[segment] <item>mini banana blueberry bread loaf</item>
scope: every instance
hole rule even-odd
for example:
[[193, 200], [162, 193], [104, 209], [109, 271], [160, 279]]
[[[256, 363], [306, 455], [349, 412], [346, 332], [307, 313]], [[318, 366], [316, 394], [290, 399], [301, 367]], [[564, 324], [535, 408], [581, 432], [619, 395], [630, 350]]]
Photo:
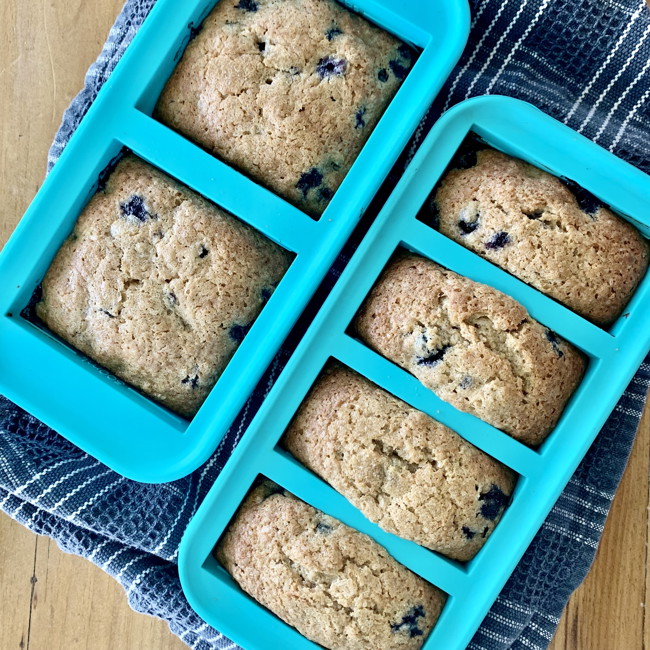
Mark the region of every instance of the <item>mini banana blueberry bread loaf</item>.
[[466, 561], [474, 557], [496, 525], [514, 489], [515, 479], [513, 472], [468, 443], [450, 429], [398, 399], [347, 368], [333, 366], [318, 380], [287, 430], [283, 443], [290, 452], [347, 498], [371, 520], [390, 532], [458, 560]]
[[511, 298], [494, 289], [455, 274], [424, 258], [406, 254], [391, 262], [371, 292], [354, 321], [354, 326], [359, 337], [378, 352], [410, 372], [441, 398], [459, 409], [473, 414], [527, 445], [536, 446], [551, 432], [582, 376], [585, 364], [582, 355], [569, 344], [531, 318], [524, 307]]
[[205, 21], [196, 38], [190, 43], [159, 99], [155, 117], [237, 168], [315, 217], [321, 215], [415, 61], [415, 52], [395, 38], [331, 0], [221, 0]]
[[115, 167], [104, 189], [100, 189], [81, 214], [73, 232], [57, 254], [42, 284], [42, 301], [36, 305], [36, 313], [46, 326], [105, 368], [169, 408], [185, 416], [192, 416], [198, 409], [292, 261], [288, 253], [225, 212], [137, 158], [128, 155]]
[[466, 168], [450, 170], [440, 184], [430, 205], [442, 233], [499, 266], [598, 325], [608, 325], [619, 316], [648, 267], [648, 244], [635, 228], [615, 215], [590, 194], [527, 163], [494, 150], [482, 150], [470, 159], [464, 158]]
[[242, 505], [217, 546], [216, 557], [243, 590], [309, 639], [331, 650], [415, 650], [421, 647], [437, 620], [445, 601], [443, 593], [398, 563], [380, 546], [370, 538], [315, 509], [267, 480], [252, 492]]

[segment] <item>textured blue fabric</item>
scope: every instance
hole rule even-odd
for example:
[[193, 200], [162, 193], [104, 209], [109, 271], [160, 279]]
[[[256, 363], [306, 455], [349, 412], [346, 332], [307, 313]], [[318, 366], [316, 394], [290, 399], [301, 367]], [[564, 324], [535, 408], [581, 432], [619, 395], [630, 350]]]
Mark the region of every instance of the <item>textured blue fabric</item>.
[[[290, 343], [275, 362], [211, 460], [188, 478], [158, 487], [130, 482], [106, 468], [6, 400], [0, 398], [0, 508], [33, 531], [55, 538], [63, 550], [86, 557], [121, 582], [132, 608], [167, 620], [173, 632], [189, 645], [202, 650], [236, 647], [193, 613], [181, 592], [176, 565], [177, 548], [186, 525], [237, 443], [269, 387], [288, 357]], [[473, 23], [469, 47], [400, 163], [404, 165], [442, 110], [472, 95], [503, 93], [529, 101], [645, 171], [650, 173], [650, 13], [644, 0], [472, 0]], [[628, 457], [650, 383], [650, 359], [643, 365], [497, 601], [470, 647], [477, 649], [546, 648], [569, 596], [583, 579], [593, 559], [609, 508]], [[51, 152], [49, 165], [53, 164], [155, 0], [128, 0], [97, 63], [90, 69], [84, 89], [68, 110]], [[335, 280], [343, 259], [329, 276]]]

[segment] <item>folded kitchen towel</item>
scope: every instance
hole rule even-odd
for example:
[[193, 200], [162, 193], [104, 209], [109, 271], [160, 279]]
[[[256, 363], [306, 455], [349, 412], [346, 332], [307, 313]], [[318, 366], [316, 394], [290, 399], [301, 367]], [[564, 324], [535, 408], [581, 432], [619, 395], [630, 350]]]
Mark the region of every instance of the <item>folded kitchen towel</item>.
[[[289, 344], [275, 362], [212, 458], [191, 476], [167, 485], [144, 485], [129, 481], [106, 468], [5, 399], [0, 397], [0, 508], [36, 533], [52, 536], [64, 550], [87, 558], [120, 581], [133, 609], [168, 620], [171, 630], [190, 646], [202, 650], [237, 647], [193, 613], [181, 591], [176, 564], [179, 541], [191, 517], [222, 468], [290, 352]], [[408, 153], [412, 154], [443, 110], [473, 95], [502, 94], [527, 100], [643, 170], [650, 173], [650, 13], [644, 0], [472, 0], [472, 32], [465, 54], [415, 136]], [[546, 648], [570, 594], [582, 581], [594, 557], [603, 526], [632, 445], [650, 383], [650, 361], [646, 360], [514, 573], [471, 644], [471, 649]], [[66, 113], [49, 156], [52, 166], [155, 1], [128, 0], [97, 62], [90, 68], [85, 87]], [[335, 279], [343, 260], [329, 274]]]

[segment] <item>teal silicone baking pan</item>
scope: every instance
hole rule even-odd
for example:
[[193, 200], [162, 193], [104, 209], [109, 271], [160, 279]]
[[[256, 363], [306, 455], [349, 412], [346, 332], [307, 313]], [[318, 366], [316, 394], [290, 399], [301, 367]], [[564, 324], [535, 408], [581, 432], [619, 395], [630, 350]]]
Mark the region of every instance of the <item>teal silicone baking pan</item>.
[[[418, 212], [469, 133], [494, 147], [582, 186], [642, 231], [645, 237], [650, 236], [649, 177], [528, 104], [504, 97], [486, 97], [466, 101], [445, 114], [432, 130], [337, 283], [188, 528], [180, 547], [179, 564], [183, 587], [192, 606], [209, 623], [248, 650], [265, 650], [270, 647], [315, 650], [316, 646], [245, 594], [213, 557], [212, 550], [257, 476], [268, 477], [306, 502], [372, 537], [402, 564], [449, 594], [440, 620], [423, 646], [425, 650], [460, 650], [465, 648], [650, 348], [650, 274], [643, 279], [625, 312], [609, 330], [603, 330], [419, 221]], [[300, 404], [325, 365], [333, 358], [396, 396], [458, 432], [465, 439], [514, 470], [519, 476], [513, 499], [487, 543], [473, 560], [463, 565], [379, 529], [345, 499], [281, 448], [279, 441]], [[478, 419], [443, 402], [411, 375], [377, 354], [349, 334], [350, 322], [392, 255], [400, 248], [411, 250], [473, 280], [485, 283], [517, 299], [535, 318], [583, 351], [589, 361], [586, 374], [551, 435], [541, 447], [533, 450]]]
[[[152, 118], [158, 96], [196, 28], [216, 4], [215, 0], [159, 0], [100, 93], [0, 256], [0, 392], [117, 472], [143, 482], [168, 482], [190, 473], [210, 456], [307, 304], [398, 157], [462, 52], [469, 30], [469, 8], [466, 0], [436, 0], [423, 4], [416, 0], [355, 0], [342, 3], [418, 49], [418, 59], [322, 217], [317, 221]], [[51, 262], [96, 188], [101, 173], [125, 148], [167, 173], [295, 254], [292, 265], [197, 415], [190, 421], [178, 417], [120, 381], [22, 315]]]

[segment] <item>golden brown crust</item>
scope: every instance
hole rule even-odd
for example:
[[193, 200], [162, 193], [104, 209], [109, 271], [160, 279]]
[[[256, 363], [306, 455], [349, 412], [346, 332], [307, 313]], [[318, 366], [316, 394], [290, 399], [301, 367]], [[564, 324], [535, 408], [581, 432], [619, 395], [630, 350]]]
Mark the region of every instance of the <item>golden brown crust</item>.
[[156, 112], [157, 118], [314, 216], [322, 214], [413, 63], [413, 53], [392, 36], [330, 0], [248, 0], [244, 2], [219, 2], [189, 46], [160, 97]]
[[247, 328], [258, 314], [290, 264], [289, 254], [225, 212], [132, 155], [119, 162], [104, 190], [97, 193], [82, 213], [73, 232], [57, 254], [43, 282], [43, 296], [36, 313], [46, 326], [110, 371], [179, 414], [191, 417], [198, 409], [234, 353]]
[[390, 532], [458, 560], [466, 561], [474, 557], [496, 525], [514, 489], [515, 477], [513, 472], [471, 445], [450, 429], [386, 392], [351, 370], [336, 365], [318, 380], [287, 430], [284, 440], [286, 448], [310, 469], [322, 477], [347, 498], [371, 520]]
[[[621, 313], [648, 267], [648, 244], [636, 229], [604, 207], [590, 200], [580, 205], [572, 191], [559, 179], [524, 162], [493, 150], [478, 151], [476, 166], [467, 169], [450, 171], [441, 183], [434, 199], [439, 218], [439, 230], [452, 239], [489, 260], [598, 325], [608, 325]], [[500, 232], [501, 241], [508, 241], [502, 246], [494, 245]]]
[[535, 446], [541, 443], [552, 430], [583, 374], [585, 361], [577, 350], [531, 318], [522, 305], [493, 288], [471, 281], [419, 256], [407, 255], [393, 261], [384, 272], [355, 319], [355, 327], [359, 337], [384, 356], [406, 369], [440, 397], [457, 408], [471, 413], [528, 445]]
[[317, 510], [268, 481], [254, 490], [242, 505], [217, 546], [216, 557], [243, 590], [309, 639], [331, 650], [418, 650], [434, 626], [446, 597], [439, 590], [398, 563], [380, 546], [368, 537]]

